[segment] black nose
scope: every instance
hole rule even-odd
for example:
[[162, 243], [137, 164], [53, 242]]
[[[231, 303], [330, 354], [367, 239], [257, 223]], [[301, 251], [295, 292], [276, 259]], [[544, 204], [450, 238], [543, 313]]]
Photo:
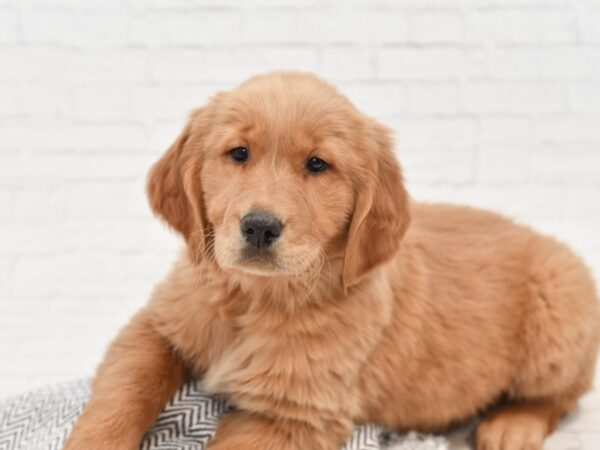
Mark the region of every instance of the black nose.
[[270, 246], [280, 235], [283, 227], [281, 222], [271, 214], [263, 212], [250, 212], [241, 219], [241, 232], [248, 243], [258, 249]]

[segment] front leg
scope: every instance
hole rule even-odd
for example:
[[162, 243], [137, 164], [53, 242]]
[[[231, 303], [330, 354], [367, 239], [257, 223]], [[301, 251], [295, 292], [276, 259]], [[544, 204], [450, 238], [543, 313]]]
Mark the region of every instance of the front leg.
[[215, 437], [209, 443], [207, 450], [339, 450], [351, 433], [352, 421], [341, 418], [327, 422], [318, 427], [302, 421], [265, 416], [244, 411], [236, 411], [226, 415], [220, 420]]
[[138, 450], [143, 435], [152, 424], [166, 403], [174, 394], [186, 378], [186, 371], [184, 363], [174, 352], [169, 342], [155, 330], [149, 315], [144, 309], [124, 328], [110, 347], [104, 360], [98, 370], [92, 385], [92, 395], [82, 415], [76, 423], [65, 445], [64, 450]]

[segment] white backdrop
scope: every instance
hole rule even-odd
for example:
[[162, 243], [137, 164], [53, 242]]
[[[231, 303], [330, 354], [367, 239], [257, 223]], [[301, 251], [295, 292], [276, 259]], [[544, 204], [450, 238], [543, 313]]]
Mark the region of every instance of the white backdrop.
[[600, 2], [596, 0], [357, 0], [340, 2], [315, 0], [0, 0], [0, 397], [42, 384], [91, 374], [110, 338], [145, 301], [152, 287], [166, 271], [180, 242], [150, 215], [142, 189], [147, 169], [178, 133], [187, 112], [218, 89], [231, 87], [250, 75], [274, 68], [295, 68], [318, 72], [340, 86], [360, 108], [393, 127], [398, 133], [398, 151], [414, 198], [474, 204], [498, 210], [570, 242], [600, 276]]

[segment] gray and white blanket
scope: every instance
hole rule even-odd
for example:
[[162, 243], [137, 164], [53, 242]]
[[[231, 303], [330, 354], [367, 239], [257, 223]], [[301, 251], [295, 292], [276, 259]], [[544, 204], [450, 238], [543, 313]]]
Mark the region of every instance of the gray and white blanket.
[[[37, 390], [11, 399], [0, 401], [0, 450], [60, 450], [70, 429], [82, 410], [90, 394], [90, 385], [88, 379]], [[203, 450], [214, 433], [220, 416], [227, 410], [228, 406], [224, 399], [203, 393], [196, 382], [187, 382], [177, 393], [164, 409], [155, 425], [146, 435], [140, 448], [144, 450]], [[444, 438], [412, 434], [390, 438], [379, 426], [367, 425], [355, 429], [353, 434], [342, 450], [446, 450], [449, 446]]]

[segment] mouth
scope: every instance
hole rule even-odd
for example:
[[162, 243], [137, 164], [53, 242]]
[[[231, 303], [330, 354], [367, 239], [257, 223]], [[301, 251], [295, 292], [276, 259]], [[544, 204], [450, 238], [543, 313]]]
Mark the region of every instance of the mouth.
[[281, 271], [282, 269], [274, 252], [269, 249], [258, 249], [250, 247], [246, 247], [242, 251], [237, 263], [238, 268], [243, 271], [256, 275], [268, 276], [275, 275]]

